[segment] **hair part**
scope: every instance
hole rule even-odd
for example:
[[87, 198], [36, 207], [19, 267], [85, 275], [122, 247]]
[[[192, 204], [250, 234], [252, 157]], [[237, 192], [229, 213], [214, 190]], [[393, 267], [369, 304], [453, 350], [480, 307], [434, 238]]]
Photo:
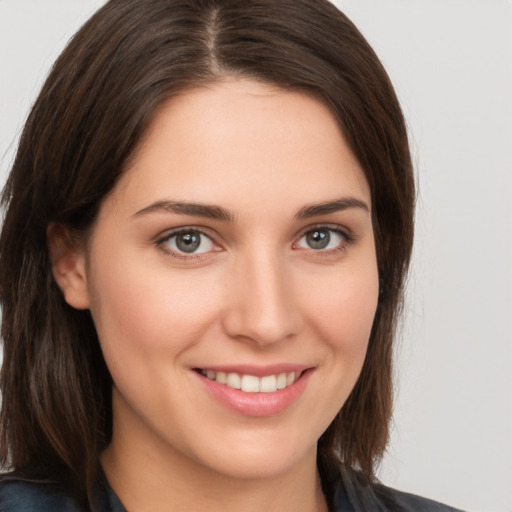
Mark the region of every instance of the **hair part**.
[[110, 441], [112, 429], [111, 381], [89, 312], [76, 310], [67, 305], [52, 275], [46, 237], [48, 225], [59, 222], [73, 233], [86, 233], [94, 223], [101, 202], [112, 189], [134, 155], [157, 109], [168, 99], [191, 88], [204, 86], [231, 77], [244, 77], [307, 93], [323, 101], [336, 117], [350, 147], [362, 167], [370, 187], [381, 294], [363, 370], [347, 402], [319, 441], [318, 465], [327, 482], [341, 464], [359, 470], [367, 482], [372, 480], [375, 466], [385, 451], [392, 408], [392, 346], [413, 239], [414, 184], [405, 122], [390, 80], [372, 49], [351, 22], [327, 0], [196, 0], [111, 0], [79, 30], [54, 65], [32, 109], [20, 139], [18, 152], [1, 199], [6, 215], [0, 239], [0, 297], [3, 314], [4, 361], [0, 376], [3, 401], [0, 417], [0, 462], [26, 475], [44, 475], [91, 494], [100, 454]]

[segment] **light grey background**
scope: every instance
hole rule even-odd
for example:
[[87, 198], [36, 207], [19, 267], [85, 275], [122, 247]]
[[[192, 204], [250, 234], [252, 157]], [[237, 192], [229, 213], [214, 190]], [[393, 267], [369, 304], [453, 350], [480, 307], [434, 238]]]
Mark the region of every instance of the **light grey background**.
[[[379, 473], [386, 484], [443, 501], [470, 511], [512, 511], [512, 229], [512, 2], [508, 0], [337, 0], [337, 4], [358, 25], [385, 64], [398, 91], [409, 124], [419, 184], [416, 244], [407, 311], [397, 362], [397, 397], [391, 446]], [[16, 140], [28, 110], [50, 66], [70, 36], [103, 2], [99, 0], [0, 0], [0, 178], [2, 182], [8, 170]]]

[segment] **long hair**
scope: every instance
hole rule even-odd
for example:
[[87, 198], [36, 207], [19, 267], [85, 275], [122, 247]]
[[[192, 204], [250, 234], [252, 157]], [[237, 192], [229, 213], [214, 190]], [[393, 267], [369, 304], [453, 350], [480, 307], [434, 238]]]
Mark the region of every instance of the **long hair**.
[[103, 359], [90, 313], [68, 307], [52, 275], [45, 233], [50, 222], [61, 222], [74, 234], [84, 233], [93, 223], [103, 198], [113, 189], [160, 104], [184, 90], [235, 76], [259, 80], [285, 89], [305, 92], [324, 102], [334, 114], [370, 185], [381, 293], [364, 365], [355, 387], [341, 411], [319, 441], [318, 465], [325, 476], [341, 465], [358, 470], [368, 482], [373, 478], [375, 464], [384, 455], [392, 406], [392, 346], [413, 239], [414, 182], [405, 122], [390, 80], [372, 49], [347, 17], [325, 0], [111, 0], [81, 28], [55, 63], [28, 117], [2, 198], [5, 218], [0, 240], [0, 292], [4, 357], [0, 380], [3, 401], [0, 416], [0, 463], [21, 473], [63, 482], [82, 492], [92, 488], [100, 454], [112, 438], [111, 378]]

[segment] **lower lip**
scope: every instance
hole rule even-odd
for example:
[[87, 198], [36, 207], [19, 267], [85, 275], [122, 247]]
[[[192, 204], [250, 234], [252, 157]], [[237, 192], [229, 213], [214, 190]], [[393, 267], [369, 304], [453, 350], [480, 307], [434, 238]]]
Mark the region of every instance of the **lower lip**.
[[283, 389], [268, 393], [259, 392], [255, 393], [250, 393], [231, 388], [214, 380], [209, 379], [198, 372], [194, 372], [212, 395], [223, 404], [237, 412], [247, 416], [258, 417], [265, 417], [277, 414], [285, 410], [294, 404], [301, 396], [305, 389], [312, 371], [314, 370], [310, 369], [303, 372], [301, 376], [291, 385]]

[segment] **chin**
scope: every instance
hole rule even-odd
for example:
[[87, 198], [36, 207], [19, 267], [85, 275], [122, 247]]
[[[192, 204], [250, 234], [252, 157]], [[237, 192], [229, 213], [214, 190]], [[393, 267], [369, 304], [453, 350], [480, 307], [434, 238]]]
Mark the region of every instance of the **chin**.
[[297, 426], [295, 436], [289, 432], [278, 433], [278, 428], [269, 426], [268, 429], [262, 429], [256, 432], [228, 436], [224, 439], [217, 439], [215, 445], [197, 447], [194, 458], [199, 464], [227, 477], [251, 480], [256, 479], [275, 478], [297, 470], [303, 467], [316, 467], [317, 439], [315, 435], [307, 439]]
[[231, 454], [222, 462], [216, 461], [215, 467], [212, 467], [216, 472], [221, 473], [230, 478], [235, 478], [247, 480], [274, 479], [287, 474], [302, 466], [301, 461], [309, 461], [311, 457], [316, 461], [316, 445], [306, 452], [301, 454], [280, 450], [272, 450], [271, 453], [264, 449], [250, 453], [239, 453], [236, 455]]

